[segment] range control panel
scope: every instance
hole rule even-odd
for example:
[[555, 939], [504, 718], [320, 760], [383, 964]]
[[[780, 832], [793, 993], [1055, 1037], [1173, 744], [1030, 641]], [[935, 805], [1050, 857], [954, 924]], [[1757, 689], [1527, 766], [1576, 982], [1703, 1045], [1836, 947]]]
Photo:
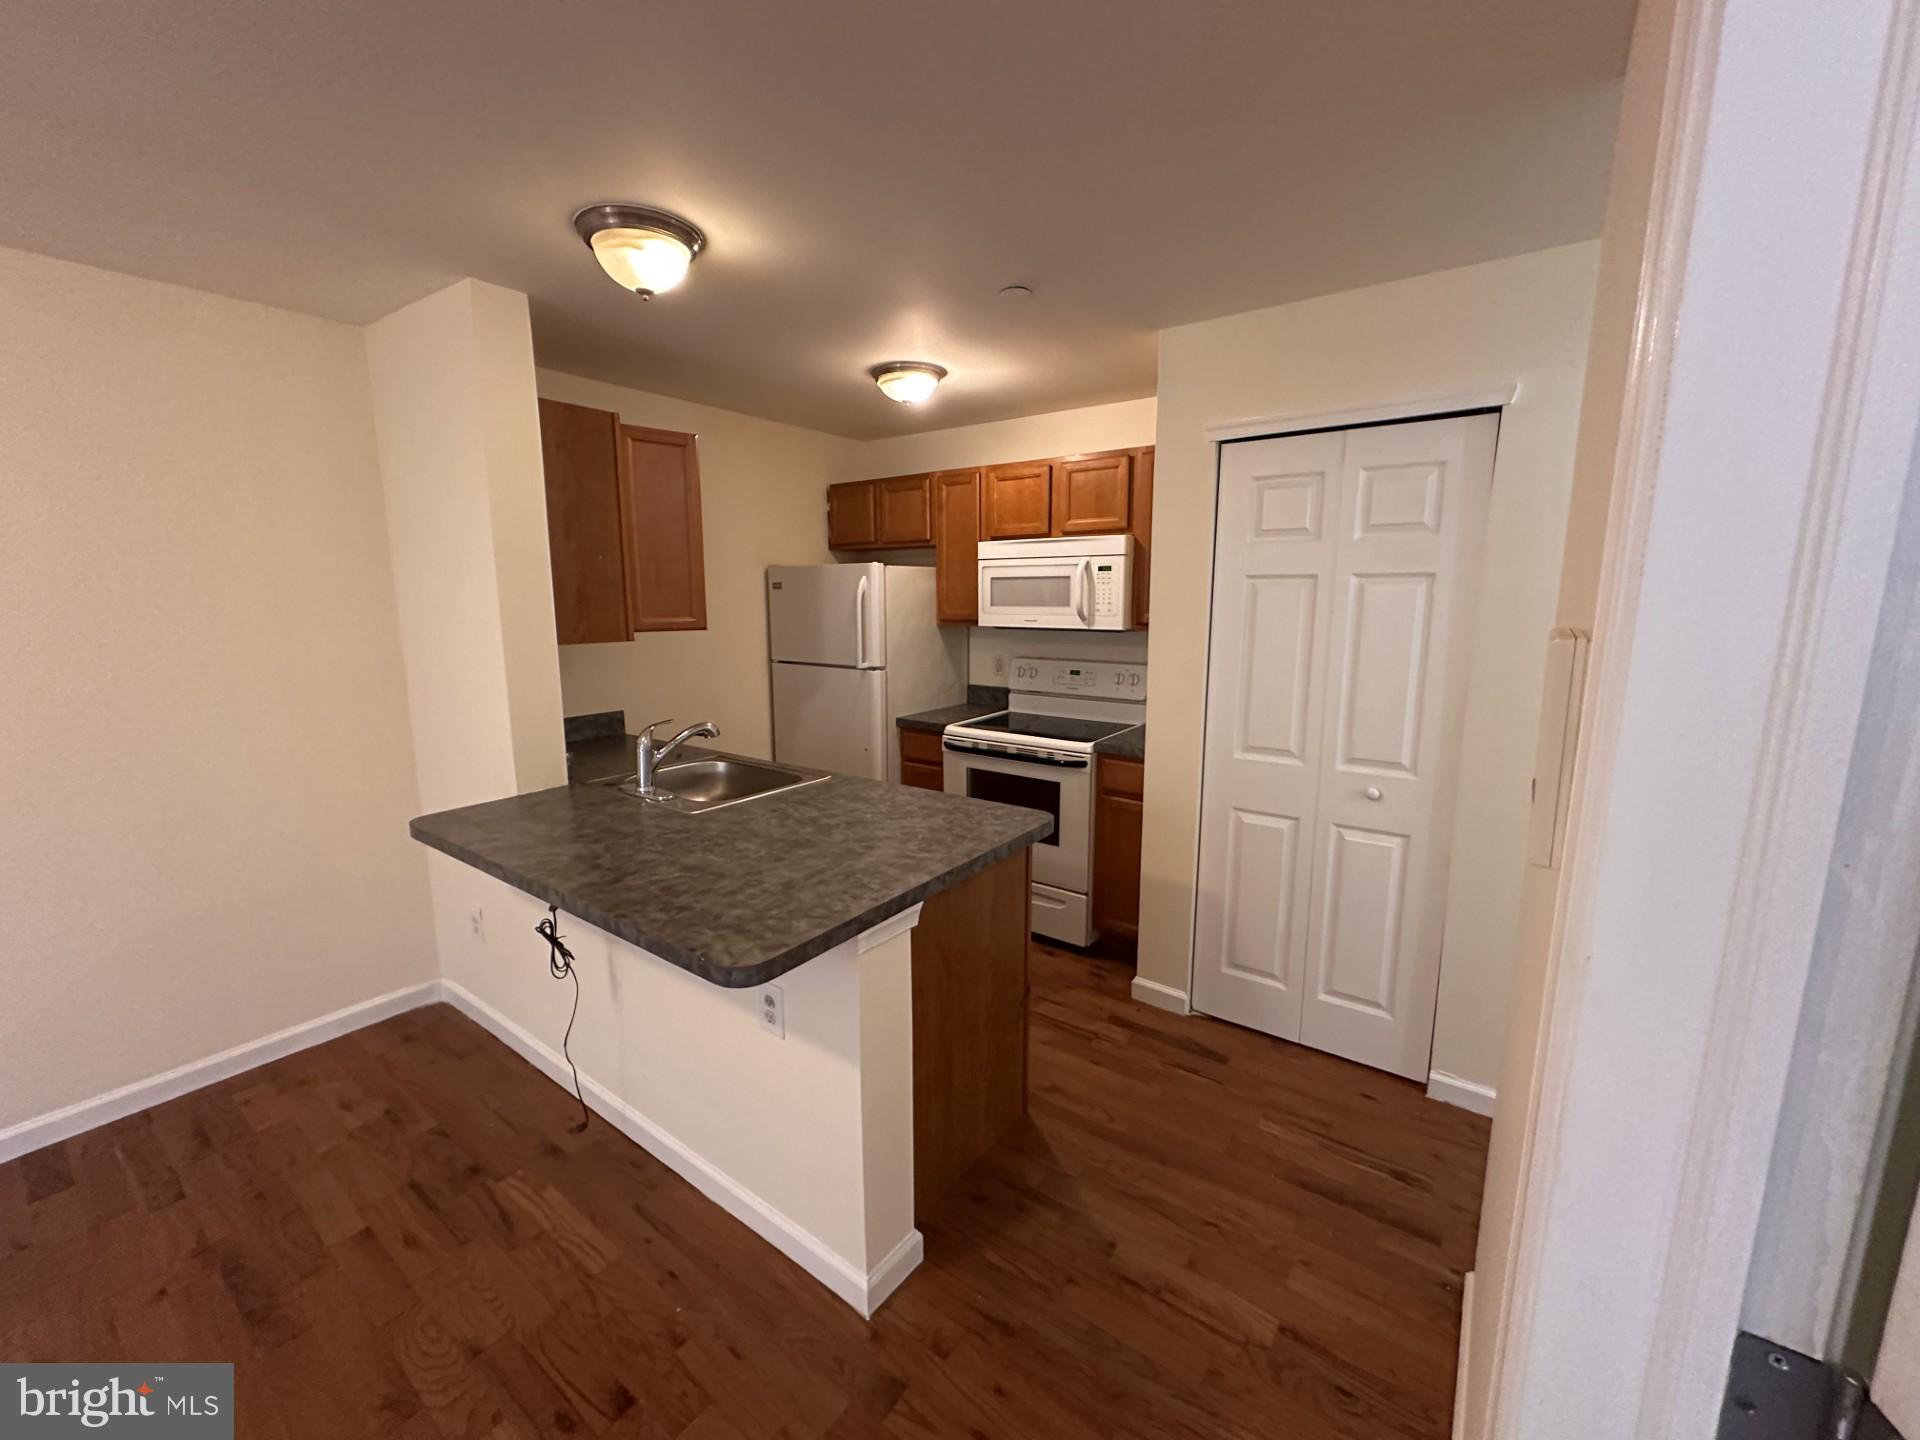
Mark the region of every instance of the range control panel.
[[1008, 680], [1011, 689], [1058, 694], [1141, 701], [1146, 698], [1146, 668], [1145, 664], [1034, 658], [1016, 658], [1009, 663]]

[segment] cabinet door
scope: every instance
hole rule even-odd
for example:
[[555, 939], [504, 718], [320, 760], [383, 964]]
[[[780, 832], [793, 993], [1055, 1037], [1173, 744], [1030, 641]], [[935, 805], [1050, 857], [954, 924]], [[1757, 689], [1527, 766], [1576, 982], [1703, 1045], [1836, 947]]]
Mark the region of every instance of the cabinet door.
[[983, 513], [985, 538], [993, 539], [1040, 538], [1051, 534], [1052, 464], [1042, 462], [995, 466], [987, 469], [983, 476]]
[[1093, 924], [1103, 934], [1133, 939], [1138, 931], [1143, 823], [1143, 763], [1129, 758], [1106, 756], [1099, 759], [1095, 815], [1094, 856], [1091, 903]]
[[696, 441], [694, 435], [636, 426], [622, 426], [620, 451], [624, 504], [630, 628], [635, 632], [707, 628], [700, 485]]
[[978, 469], [943, 472], [933, 477], [936, 560], [936, 618], [943, 623], [974, 623], [978, 617], [978, 541], [980, 537], [980, 495], [981, 473]]
[[877, 540], [876, 489], [872, 480], [831, 485], [828, 490], [828, 544], [831, 549], [871, 547]]
[[1140, 629], [1148, 624], [1155, 449], [1147, 447], [1134, 454], [1130, 529], [1135, 541], [1133, 589], [1133, 624]]
[[1055, 535], [1108, 534], [1127, 531], [1129, 522], [1132, 458], [1129, 452], [1057, 461], [1053, 466], [1052, 527]]
[[927, 474], [887, 478], [874, 482], [878, 543], [884, 546], [924, 546], [933, 543], [933, 527], [930, 478]]
[[609, 412], [542, 398], [538, 401], [557, 637], [560, 644], [618, 642], [630, 638], [622, 526], [618, 416]]
[[944, 789], [944, 753], [941, 735], [904, 729], [899, 732], [901, 784], [938, 791]]

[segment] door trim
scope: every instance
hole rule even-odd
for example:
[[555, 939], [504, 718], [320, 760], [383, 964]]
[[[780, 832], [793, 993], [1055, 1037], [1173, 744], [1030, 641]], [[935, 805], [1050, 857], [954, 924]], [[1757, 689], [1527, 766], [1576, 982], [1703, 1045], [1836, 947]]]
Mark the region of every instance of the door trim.
[[1209, 424], [1203, 431], [1207, 439], [1216, 443], [1283, 436], [1321, 430], [1344, 430], [1383, 424], [1448, 418], [1467, 413], [1502, 410], [1518, 401], [1521, 387], [1518, 382], [1500, 389], [1417, 397], [1333, 411], [1284, 413]]
[[[1470, 1418], [1471, 1434], [1519, 1440], [1573, 1412], [1594, 1439], [1712, 1434], [1721, 1401], [1881, 603], [1893, 527], [1920, 422], [1920, 145], [1920, 2], [1901, 0], [1810, 10], [1736, 0], [1683, 0], [1659, 43], [1672, 58], [1659, 140], [1611, 495], [1588, 706], [1590, 740], [1578, 766], [1566, 852], [1548, 953], [1545, 1008], [1536, 1030], [1514, 1036], [1542, 1057], [1529, 1095], [1503, 1095], [1497, 1125], [1525, 1126], [1508, 1293], [1477, 1296], [1492, 1323], [1491, 1415]], [[1717, 778], [1701, 795], [1717, 823], [1660, 841], [1661, 783], [1685, 772], [1711, 740]], [[1731, 468], [1756, 455], [1771, 462], [1738, 471], [1758, 504], [1728, 532], [1721, 487], [1674, 484], [1710, 452]], [[1704, 628], [1689, 601], [1726, 583], [1746, 605], [1742, 624]], [[1653, 925], [1671, 937], [1657, 951], [1635, 963], [1632, 936]], [[1779, 186], [1813, 176], [1798, 207], [1778, 210]], [[1714, 684], [1677, 672], [1710, 646]], [[1686, 884], [1657, 883], [1682, 838]], [[1747, 217], [1764, 209], [1779, 219], [1757, 243]], [[1799, 88], [1783, 109], [1776, 81], [1791, 72]], [[1751, 304], [1755, 276], [1768, 277], [1766, 303]]]

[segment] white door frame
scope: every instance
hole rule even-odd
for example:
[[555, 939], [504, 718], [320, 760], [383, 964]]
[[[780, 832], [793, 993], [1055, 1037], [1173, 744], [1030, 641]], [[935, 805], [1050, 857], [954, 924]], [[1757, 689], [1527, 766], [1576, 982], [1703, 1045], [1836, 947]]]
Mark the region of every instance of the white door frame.
[[1467, 1433], [1504, 1440], [1577, 1432], [1586, 1440], [1677, 1439], [1714, 1434], [1887, 572], [1888, 554], [1920, 427], [1920, 0], [1672, 0], [1659, 143], [1620, 429], [1586, 711], [1538, 1035], [1515, 1035], [1542, 1055], [1532, 1095], [1501, 1097], [1501, 1123], [1528, 1126], [1506, 1293], [1475, 1300], [1498, 1305], [1489, 1406]]

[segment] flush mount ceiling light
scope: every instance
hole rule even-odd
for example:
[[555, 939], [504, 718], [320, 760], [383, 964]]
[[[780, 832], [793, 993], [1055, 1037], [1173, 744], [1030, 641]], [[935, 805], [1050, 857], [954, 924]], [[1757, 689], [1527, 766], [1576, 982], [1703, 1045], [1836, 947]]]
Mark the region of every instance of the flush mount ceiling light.
[[880, 389], [889, 398], [902, 404], [918, 404], [929, 398], [948, 372], [941, 366], [927, 362], [895, 361], [875, 366], [868, 372]]
[[658, 209], [621, 203], [606, 203], [587, 206], [573, 216], [573, 226], [611, 279], [645, 299], [674, 288], [683, 280], [693, 260], [706, 246], [706, 237], [698, 227], [680, 217]]

